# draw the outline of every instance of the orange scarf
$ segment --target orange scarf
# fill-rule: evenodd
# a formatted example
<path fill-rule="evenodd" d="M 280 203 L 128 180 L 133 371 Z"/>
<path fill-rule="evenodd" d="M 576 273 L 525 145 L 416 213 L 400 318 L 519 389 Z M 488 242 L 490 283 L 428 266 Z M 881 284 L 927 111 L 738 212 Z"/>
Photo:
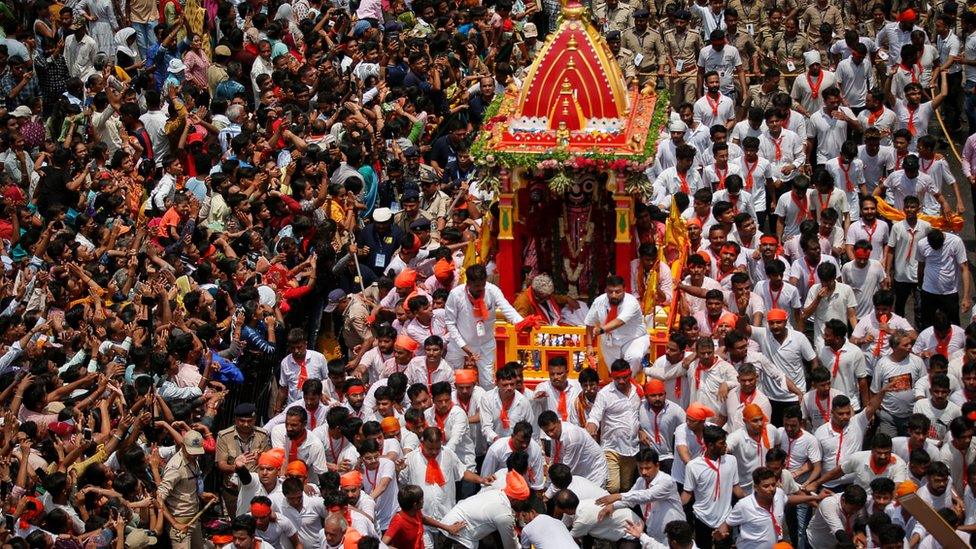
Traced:
<path fill-rule="evenodd" d="M 877 467 L 873 458 L 869 460 L 869 465 L 871 470 L 875 475 L 879 475 L 885 472 L 889 465 L 894 464 L 895 460 L 894 456 L 889 456 L 889 460 L 883 466 Z"/>
<path fill-rule="evenodd" d="M 499 416 L 501 423 L 503 428 L 508 429 L 510 425 L 508 414 L 508 409 L 514 401 L 514 394 L 512 400 L 507 406 L 503 400 L 499 397 L 501 405 L 501 410 Z"/>
<path fill-rule="evenodd" d="M 437 456 L 428 456 L 422 449 L 422 454 L 427 462 L 425 477 L 425 483 L 430 484 L 435 484 L 439 486 L 444 486 L 446 481 L 440 466 L 437 460 Z"/>
<path fill-rule="evenodd" d="M 296 361 L 300 368 L 297 381 L 297 386 L 298 390 L 302 390 L 304 384 L 308 378 L 308 373 L 306 365 L 308 357 L 306 356 L 302 361 Z M 294 357 L 291 358 L 294 360 Z"/>
<path fill-rule="evenodd" d="M 557 411 L 562 421 L 568 421 L 567 396 L 568 389 L 560 392 L 557 407 Z"/>

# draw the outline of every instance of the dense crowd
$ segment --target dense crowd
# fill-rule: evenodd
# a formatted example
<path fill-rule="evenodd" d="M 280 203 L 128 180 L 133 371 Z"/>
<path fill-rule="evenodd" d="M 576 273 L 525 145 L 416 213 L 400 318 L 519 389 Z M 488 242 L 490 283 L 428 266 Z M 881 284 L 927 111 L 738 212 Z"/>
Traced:
<path fill-rule="evenodd" d="M 279 547 L 284 549 L 502 547 L 782 548 L 938 548 L 941 543 L 898 498 L 914 493 L 965 541 L 976 528 L 976 332 L 971 271 L 960 229 L 976 200 L 976 10 L 955 0 L 858 3 L 823 0 L 592 1 L 586 10 L 630 86 L 659 90 L 669 112 L 646 176 L 649 192 L 635 196 L 635 257 L 629 273 L 611 274 L 589 300 L 566 296 L 568 272 L 519 272 L 519 295 L 502 295 L 492 241 L 498 200 L 470 152 L 492 100 L 522 83 L 564 8 L 554 0 L 361 0 L 357 1 L 38 0 L 2 4 L 0 52 L 0 243 L 0 442 L 1 543 L 3 548 Z M 495 317 L 525 331 L 545 325 L 585 326 L 586 364 L 550 356 L 539 384 L 525 383 L 523 362 L 498 362 Z M 691 252 L 679 277 L 661 256 L 670 209 L 684 212 Z M 650 362 L 648 330 L 663 306 L 677 315 L 665 349 Z M 489 252 L 472 258 L 473 241 Z"/>

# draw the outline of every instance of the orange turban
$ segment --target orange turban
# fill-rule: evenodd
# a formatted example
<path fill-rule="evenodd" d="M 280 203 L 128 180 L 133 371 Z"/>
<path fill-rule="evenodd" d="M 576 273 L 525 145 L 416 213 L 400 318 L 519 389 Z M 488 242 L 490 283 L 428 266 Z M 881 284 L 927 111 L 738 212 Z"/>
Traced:
<path fill-rule="evenodd" d="M 738 315 L 731 313 L 726 313 L 721 316 L 717 326 L 726 326 L 734 329 L 735 325 L 739 319 Z"/>
<path fill-rule="evenodd" d="M 651 379 L 645 383 L 643 389 L 645 395 L 657 394 L 666 392 L 664 382 L 658 379 Z"/>
<path fill-rule="evenodd" d="M 900 22 L 914 22 L 916 19 L 916 12 L 912 9 L 906 9 L 897 16 L 897 20 Z"/>
<path fill-rule="evenodd" d="M 504 490 L 505 494 L 510 498 L 514 500 L 521 501 L 528 499 L 530 495 L 530 491 L 527 483 L 524 477 L 516 471 L 509 471 L 506 477 L 506 484 Z"/>
<path fill-rule="evenodd" d="M 340 476 L 340 487 L 345 488 L 362 487 L 362 474 L 358 471 L 353 470 Z"/>
<path fill-rule="evenodd" d="M 691 226 L 693 225 L 699 227 L 697 228 L 702 228 L 702 223 L 699 219 L 695 218 L 691 218 L 685 221 L 687 226 Z"/>
<path fill-rule="evenodd" d="M 744 406 L 742 414 L 745 420 L 750 420 L 754 419 L 758 417 L 766 417 L 763 411 L 757 404 L 751 403 Z"/>
<path fill-rule="evenodd" d="M 407 289 L 416 287 L 417 273 L 415 270 L 407 268 L 403 270 L 395 277 L 394 284 L 396 288 Z"/>
<path fill-rule="evenodd" d="M 761 435 L 761 440 L 766 449 L 771 447 L 766 427 L 767 423 L 765 414 L 759 406 L 753 403 L 751 403 L 744 406 L 742 414 L 745 421 L 751 421 L 757 418 L 762 418 L 763 420 Z"/>
<path fill-rule="evenodd" d="M 433 273 L 436 279 L 440 281 L 448 280 L 454 273 L 454 265 L 444 259 L 440 259 L 434 264 Z"/>
<path fill-rule="evenodd" d="M 395 346 L 401 348 L 410 352 L 416 352 L 419 347 L 419 345 L 415 340 L 410 337 L 406 335 L 398 335 L 395 341 Z"/>
<path fill-rule="evenodd" d="M 285 459 L 285 451 L 281 448 L 275 448 L 261 454 L 258 460 L 258 465 L 262 467 L 268 467 L 276 469 L 280 469 Z"/>
<path fill-rule="evenodd" d="M 703 421 L 710 417 L 715 416 L 715 412 L 708 407 L 696 402 L 692 402 L 686 410 L 686 417 L 699 421 Z"/>
<path fill-rule="evenodd" d="M 385 433 L 394 433 L 400 429 L 400 424 L 398 420 L 394 417 L 386 417 L 380 422 L 381 430 Z"/>
<path fill-rule="evenodd" d="M 906 480 L 896 485 L 895 496 L 897 499 L 906 495 L 915 493 L 918 489 L 918 485 L 914 482 L 910 480 Z"/>
<path fill-rule="evenodd" d="M 459 369 L 454 371 L 455 377 L 455 384 L 473 384 L 477 382 L 478 375 L 477 370 L 473 369 Z"/>
<path fill-rule="evenodd" d="M 788 319 L 788 315 L 786 311 L 778 308 L 770 309 L 767 315 L 767 321 L 785 321 Z"/>
<path fill-rule="evenodd" d="M 296 460 L 289 463 L 286 469 L 286 475 L 296 475 L 304 477 L 308 477 L 308 471 L 307 467 L 303 461 Z"/>
<path fill-rule="evenodd" d="M 792 544 L 788 542 L 782 541 L 781 542 L 777 542 L 773 547 L 773 549 L 794 549 Z"/>

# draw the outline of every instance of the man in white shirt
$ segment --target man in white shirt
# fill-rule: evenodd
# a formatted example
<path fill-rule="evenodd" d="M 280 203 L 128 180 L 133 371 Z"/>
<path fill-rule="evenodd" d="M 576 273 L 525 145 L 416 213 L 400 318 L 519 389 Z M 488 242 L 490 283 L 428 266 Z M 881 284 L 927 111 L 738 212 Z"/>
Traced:
<path fill-rule="evenodd" d="M 695 354 L 688 368 L 687 379 L 690 400 L 700 403 L 713 410 L 721 409 L 722 397 L 732 390 L 738 388 L 738 384 L 735 369 L 726 361 L 715 354 L 715 342 L 711 337 L 703 336 L 695 344 Z"/>
<path fill-rule="evenodd" d="M 568 364 L 566 358 L 562 356 L 554 356 L 548 359 L 547 370 L 550 379 L 538 383 L 533 394 L 533 407 L 537 413 L 549 410 L 556 412 L 560 421 L 570 421 L 572 404 L 583 391 L 577 379 L 568 379 Z"/>
<path fill-rule="evenodd" d="M 445 358 L 453 368 L 458 369 L 467 361 L 476 363 L 479 371 L 479 384 L 486 390 L 493 387 L 496 343 L 494 326 L 495 322 L 495 310 L 500 309 L 504 317 L 512 324 L 519 324 L 524 320 L 507 300 L 497 286 L 487 282 L 487 272 L 482 265 L 472 265 L 466 269 L 466 284 L 455 287 L 450 293 L 445 305 L 445 322 L 449 336 L 448 350 Z"/>
<path fill-rule="evenodd" d="M 817 164 L 826 163 L 829 159 L 837 156 L 843 143 L 847 139 L 848 127 L 859 129 L 861 126 L 854 114 L 848 107 L 841 107 L 841 101 L 840 90 L 834 86 L 821 90 L 823 104 L 822 108 L 817 109 L 811 113 L 808 122 L 807 147 L 805 151 L 809 154 L 815 151 Z"/>
<path fill-rule="evenodd" d="M 698 72 L 696 89 L 702 90 L 705 82 L 705 73 L 715 71 L 720 79 L 720 91 L 727 96 L 732 96 L 734 101 L 736 93 L 733 81 L 733 75 L 739 80 L 739 89 L 747 90 L 744 67 L 738 49 L 732 45 L 728 45 L 725 31 L 721 29 L 712 30 L 708 35 L 710 44 L 701 49 L 698 56 Z"/>
<path fill-rule="evenodd" d="M 637 393 L 637 388 L 633 386 L 630 365 L 621 358 L 610 364 L 610 375 L 612 382 L 601 389 L 587 418 L 586 430 L 595 438 L 599 435 L 609 468 L 609 478 L 607 490 L 612 493 L 628 490 L 632 486 L 636 470 L 635 457 L 639 449 L 638 431 L 640 398 Z"/>
<path fill-rule="evenodd" d="M 713 70 L 705 73 L 704 78 L 706 93 L 694 103 L 694 118 L 708 127 L 718 124 L 724 125 L 731 129 L 736 119 L 734 102 L 732 98 L 721 93 L 720 78 L 719 73 Z"/>
<path fill-rule="evenodd" d="M 836 81 L 834 73 L 823 69 L 821 65 L 822 60 L 818 51 L 814 50 L 803 53 L 806 71 L 794 80 L 793 86 L 790 94 L 799 110 L 804 116 L 809 116 L 823 107 L 824 103 L 823 91 L 835 85 Z"/>
<path fill-rule="evenodd" d="M 857 146 L 855 142 L 849 140 L 844 142 L 838 156 L 827 161 L 823 166 L 831 175 L 836 187 L 844 194 L 847 201 L 849 218 L 852 222 L 860 219 L 860 212 L 858 208 L 859 196 L 866 193 L 865 181 L 862 161 L 857 158 Z"/>
<path fill-rule="evenodd" d="M 873 394 L 882 393 L 882 388 L 886 389 L 878 415 L 880 422 L 878 431 L 892 436 L 907 435 L 907 423 L 915 401 L 914 392 L 915 383 L 925 374 L 925 367 L 921 358 L 911 352 L 912 338 L 907 332 L 897 330 L 890 334 L 888 341 L 892 351 L 889 355 L 880 359 L 875 367 L 870 388 Z"/>
<path fill-rule="evenodd" d="M 643 313 L 637 298 L 625 292 L 623 277 L 611 275 L 606 278 L 606 292 L 595 299 L 586 316 L 586 338 L 587 352 L 593 354 L 593 341 L 599 336 L 599 344 L 603 359 L 607 363 L 623 358 L 629 365 L 633 375 L 639 372 L 650 345 L 650 341 L 644 321 Z"/>
<path fill-rule="evenodd" d="M 856 298 L 856 317 L 861 318 L 873 314 L 873 296 L 877 291 L 890 288 L 890 282 L 880 261 L 872 258 L 873 245 L 866 240 L 856 240 L 851 255 L 855 261 L 850 261 L 843 266 L 841 274 L 841 280 L 852 288 Z M 876 222 L 877 225 L 886 226 L 884 222 Z"/>
<path fill-rule="evenodd" d="M 505 467 L 507 459 L 513 452 L 526 452 L 528 456 L 528 465 L 526 480 L 534 491 L 544 489 L 547 481 L 544 475 L 544 458 L 541 445 L 533 437 L 533 430 L 531 424 L 527 421 L 519 421 L 514 427 L 511 436 L 499 438 L 489 446 L 482 463 L 481 472 L 483 477 L 490 477 Z"/>
<path fill-rule="evenodd" d="M 747 404 L 742 411 L 744 427 L 732 432 L 728 437 L 727 444 L 727 454 L 734 456 L 738 466 L 739 486 L 746 495 L 752 493 L 752 472 L 765 465 L 765 456 L 769 450 L 779 445 L 779 431 L 768 422 L 768 418 L 759 406 L 755 404 Z"/>
<path fill-rule="evenodd" d="M 968 312 L 972 305 L 971 296 L 971 281 L 967 254 L 961 238 L 956 235 L 932 228 L 925 237 L 918 241 L 916 251 L 918 263 L 918 277 L 921 281 L 921 300 L 922 318 L 919 328 L 925 328 L 931 325 L 936 311 L 942 311 L 952 324 L 960 324 L 959 307 Z M 961 282 L 961 300 L 959 288 Z"/>
<path fill-rule="evenodd" d="M 854 535 L 853 524 L 867 502 L 867 495 L 864 489 L 859 486 L 851 486 L 842 494 L 835 494 L 821 500 L 807 529 L 807 542 L 809 547 L 835 547 L 840 543 L 852 543 Z"/>
<path fill-rule="evenodd" d="M 479 402 L 479 406 L 481 413 L 481 432 L 486 442 L 490 445 L 500 438 L 511 434 L 514 426 L 520 421 L 532 422 L 531 402 L 520 392 L 515 388 L 518 373 L 512 364 L 505 364 L 496 374 L 496 384 L 492 389 L 484 393 Z"/>
<path fill-rule="evenodd" d="M 855 484 L 863 489 L 867 490 L 872 480 L 879 477 L 890 478 L 896 485 L 908 478 L 908 466 L 900 457 L 892 453 L 892 439 L 883 433 L 876 433 L 872 439 L 870 450 L 856 452 L 843 460 L 840 465 L 822 476 L 819 483 L 828 483 L 845 475 L 849 476 Z"/>
<path fill-rule="evenodd" d="M 633 487 L 628 492 L 609 495 L 597 499 L 596 503 L 603 506 L 599 517 L 604 518 L 619 509 L 638 507 L 641 512 L 647 535 L 655 539 L 663 539 L 665 535 L 665 528 L 672 521 L 684 520 L 685 515 L 675 481 L 671 476 L 661 470 L 657 452 L 651 449 L 644 449 L 637 455 L 639 477 Z"/>
<path fill-rule="evenodd" d="M 713 531 L 727 519 L 732 510 L 731 500 L 733 495 L 740 499 L 747 496 L 739 486 L 738 469 L 736 458 L 726 453 L 726 433 L 722 428 L 712 425 L 706 425 L 703 432 L 704 452 L 688 463 L 684 476 L 684 490 L 681 497 L 682 504 L 687 505 L 694 499 L 693 509 L 696 543 L 702 547 L 712 547 Z"/>
<path fill-rule="evenodd" d="M 831 404 L 830 421 L 817 429 L 814 434 L 820 444 L 822 456 L 822 472 L 827 473 L 839 467 L 843 460 L 861 450 L 865 434 L 887 388 L 883 388 L 881 393 L 874 395 L 860 412 L 854 414 L 850 399 L 843 395 L 835 396 Z M 839 476 L 831 480 L 823 481 L 823 475 L 818 479 L 812 479 L 804 485 L 804 490 L 817 491 L 821 484 L 834 491 L 853 482 L 853 475 Z"/>
<path fill-rule="evenodd" d="M 727 538 L 730 534 L 730 527 L 738 527 L 736 549 L 766 549 L 772 547 L 784 537 L 786 494 L 779 488 L 777 475 L 768 467 L 758 467 L 751 473 L 752 483 L 755 487 L 752 494 L 736 503 L 731 512 L 717 531 L 720 538 Z"/>
<path fill-rule="evenodd" d="M 667 394 L 665 382 L 659 379 L 651 379 L 644 384 L 644 400 L 641 404 L 639 412 L 640 424 L 639 437 L 644 445 L 651 448 L 658 454 L 661 469 L 666 473 L 670 473 L 674 455 L 674 433 L 678 426 L 685 423 L 685 413 L 681 406 L 667 399 Z M 674 344 L 672 339 L 668 345 Z"/>
<path fill-rule="evenodd" d="M 817 267 L 817 272 L 820 282 L 812 286 L 808 293 L 802 314 L 805 319 L 813 318 L 814 347 L 818 348 L 823 345 L 823 332 L 825 324 L 830 320 L 836 319 L 847 322 L 851 325 L 855 325 L 857 321 L 856 311 L 857 303 L 853 289 L 848 285 L 837 281 L 837 268 L 834 264 L 824 262 Z"/>
<path fill-rule="evenodd" d="M 786 377 L 802 392 L 806 391 L 805 368 L 816 359 L 816 354 L 805 336 L 800 332 L 788 327 L 788 315 L 783 309 L 772 309 L 767 314 L 768 328 L 752 327 L 750 337 L 759 345 L 761 354 L 770 359 L 775 367 L 784 373 Z M 767 383 L 764 375 L 762 387 L 764 392 L 769 398 L 773 412 L 770 421 L 775 424 L 781 424 L 783 411 L 789 406 L 797 404 L 799 398 L 786 388 L 777 383 Z"/>
<path fill-rule="evenodd" d="M 287 341 L 290 352 L 281 362 L 281 366 L 278 383 L 279 387 L 275 409 L 276 414 L 281 412 L 286 404 L 301 400 L 304 383 L 310 379 L 317 379 L 322 380 L 327 378 L 327 360 L 321 353 L 307 348 L 307 336 L 303 328 L 293 328 L 288 332 Z"/>
<path fill-rule="evenodd" d="M 569 466 L 574 476 L 581 476 L 600 486 L 606 486 L 609 475 L 609 470 L 605 454 L 598 443 L 582 428 L 565 421 L 560 421 L 555 411 L 547 410 L 539 415 L 538 423 L 540 428 L 552 442 L 551 464 L 563 463 Z"/>
<path fill-rule="evenodd" d="M 859 147 L 861 149 L 868 148 L 873 156 L 877 154 L 878 146 L 882 147 L 886 152 L 890 150 L 892 136 L 897 126 L 897 117 L 894 112 L 885 105 L 884 92 L 878 88 L 873 88 L 867 93 L 865 109 L 858 114 L 858 119 L 864 129 L 864 144 Z M 868 186 L 871 191 L 877 183 L 877 177 L 868 177 Z M 864 156 L 860 156 L 865 162 Z"/>
<path fill-rule="evenodd" d="M 850 51 L 850 56 L 838 63 L 835 75 L 845 103 L 854 110 L 864 109 L 868 92 L 874 85 L 874 67 L 870 61 L 865 62 L 868 53 L 867 48 L 863 43 L 857 43 Z"/>
<path fill-rule="evenodd" d="M 616 545 L 614 542 L 628 542 L 627 524 L 638 520 L 637 516 L 628 508 L 615 509 L 603 517 L 601 512 L 603 508 L 593 499 L 580 500 L 574 493 L 568 490 L 562 490 L 553 497 L 554 505 L 553 517 L 571 523 L 570 534 L 576 539 L 581 539 L 585 536 L 598 540 L 606 541 Z"/>
<path fill-rule="evenodd" d="M 518 472 L 510 471 L 507 476 L 505 490 L 484 490 L 474 495 L 461 500 L 440 520 L 448 525 L 462 521 L 466 524 L 465 528 L 456 534 L 446 533 L 448 537 L 467 549 L 475 549 L 481 540 L 496 532 L 500 535 L 503 549 L 515 549 L 518 545 L 518 538 L 515 532 L 515 516 L 513 510 L 513 503 L 530 499 L 531 492 L 524 478 Z"/>
<path fill-rule="evenodd" d="M 572 547 L 577 544 L 564 522 L 547 514 L 540 514 L 533 505 L 534 501 L 530 498 L 523 501 L 513 501 L 513 510 L 518 521 L 522 526 L 519 540 L 522 547 L 534 547 L 538 549 L 556 549 L 564 547 Z"/>
<path fill-rule="evenodd" d="M 269 495 L 275 513 L 292 522 L 298 529 L 298 538 L 305 547 L 319 547 L 319 535 L 322 530 L 322 521 L 329 515 L 329 511 L 325 507 L 322 497 L 304 494 L 304 481 L 296 477 L 292 477 L 285 480 L 282 486 L 282 492 Z"/>
<path fill-rule="evenodd" d="M 825 324 L 823 333 L 824 345 L 819 348 L 818 355 L 820 363 L 829 375 L 829 387 L 849 397 L 855 409 L 860 409 L 862 400 L 866 401 L 868 395 L 869 373 L 866 367 L 864 352 L 847 338 L 848 330 L 847 324 L 844 320 L 832 319 Z M 821 414 L 823 421 L 829 420 L 829 412 L 830 406 L 829 401 L 825 407 L 827 414 Z M 821 423 L 812 427 L 814 431 Z"/>
<path fill-rule="evenodd" d="M 799 135 L 792 131 L 783 127 L 781 113 L 776 109 L 768 109 L 765 116 L 766 124 L 766 130 L 760 137 L 759 155 L 771 164 L 771 176 L 775 182 L 785 183 L 793 180 L 801 166 L 805 163 L 804 150 L 805 141 Z"/>

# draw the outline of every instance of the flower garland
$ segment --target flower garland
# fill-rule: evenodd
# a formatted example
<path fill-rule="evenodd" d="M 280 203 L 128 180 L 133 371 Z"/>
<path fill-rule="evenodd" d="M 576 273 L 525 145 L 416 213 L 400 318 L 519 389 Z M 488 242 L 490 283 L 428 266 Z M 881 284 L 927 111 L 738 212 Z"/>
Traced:
<path fill-rule="evenodd" d="M 632 172 L 642 172 L 650 165 L 656 152 L 658 131 L 665 125 L 668 114 L 668 97 L 666 91 L 659 90 L 649 129 L 649 134 L 644 143 L 644 151 L 628 158 L 622 158 L 612 153 L 602 153 L 595 150 L 577 153 L 554 149 L 544 153 L 524 153 L 495 151 L 490 148 L 492 131 L 496 124 L 507 122 L 506 115 L 499 114 L 505 95 L 498 95 L 485 111 L 484 120 L 480 134 L 471 147 L 471 153 L 478 167 L 491 168 L 498 167 L 536 169 L 554 169 L 560 167 L 577 170 Z"/>

